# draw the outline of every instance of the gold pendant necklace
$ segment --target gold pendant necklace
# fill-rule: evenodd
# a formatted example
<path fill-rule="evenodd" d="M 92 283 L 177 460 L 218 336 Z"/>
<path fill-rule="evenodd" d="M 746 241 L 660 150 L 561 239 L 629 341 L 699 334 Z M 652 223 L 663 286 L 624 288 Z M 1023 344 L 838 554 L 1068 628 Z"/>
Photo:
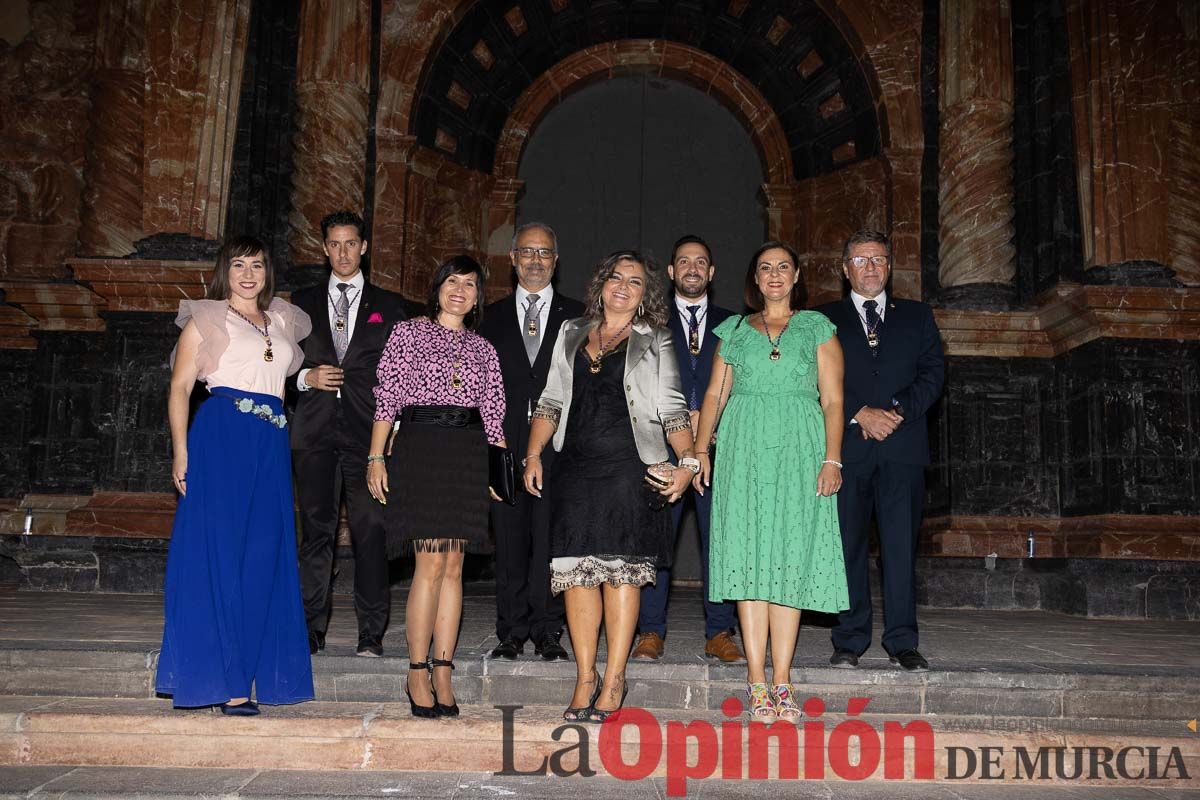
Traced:
<path fill-rule="evenodd" d="M 230 304 L 227 303 L 229 309 L 245 321 L 258 333 L 265 338 L 265 349 L 263 355 L 263 360 L 268 363 L 273 361 L 273 347 L 269 332 L 269 317 L 265 311 L 260 312 L 263 319 L 263 328 L 260 330 L 258 326 L 247 317 Z"/>
<path fill-rule="evenodd" d="M 602 322 L 597 332 L 598 336 L 598 352 L 595 358 L 590 358 L 589 372 L 592 374 L 600 374 L 602 367 L 601 362 L 608 345 L 614 345 L 621 336 L 630 326 L 633 322 L 632 318 L 606 343 L 603 339 L 602 330 L 604 323 Z"/>
<path fill-rule="evenodd" d="M 781 357 L 779 346 L 782 336 L 787 329 L 795 312 L 792 311 L 784 325 L 781 329 L 779 335 L 773 339 L 770 332 L 770 329 L 763 312 L 760 312 L 760 317 L 764 326 L 764 330 L 772 347 L 769 357 L 770 361 L 779 361 Z"/>
<path fill-rule="evenodd" d="M 449 384 L 451 389 L 455 391 L 461 390 L 464 384 L 461 374 L 461 370 L 462 364 L 461 355 L 463 331 L 460 329 L 457 333 L 455 353 L 451 365 L 452 372 Z"/>

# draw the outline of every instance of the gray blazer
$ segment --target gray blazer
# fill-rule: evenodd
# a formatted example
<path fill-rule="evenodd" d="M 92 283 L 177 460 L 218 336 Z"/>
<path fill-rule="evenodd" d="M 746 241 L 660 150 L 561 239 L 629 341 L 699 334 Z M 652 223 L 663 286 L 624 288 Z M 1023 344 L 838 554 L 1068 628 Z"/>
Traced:
<path fill-rule="evenodd" d="M 632 326 L 627 346 L 625 370 L 625 393 L 629 404 L 631 424 L 640 459 L 647 465 L 667 461 L 669 456 L 664 435 L 691 428 L 688 406 L 683 393 L 670 329 L 654 329 L 641 321 Z M 551 420 L 557 427 L 551 444 L 555 451 L 561 451 L 572 397 L 575 354 L 587 338 L 593 323 L 585 317 L 564 321 L 556 342 L 545 387 L 533 416 Z"/>

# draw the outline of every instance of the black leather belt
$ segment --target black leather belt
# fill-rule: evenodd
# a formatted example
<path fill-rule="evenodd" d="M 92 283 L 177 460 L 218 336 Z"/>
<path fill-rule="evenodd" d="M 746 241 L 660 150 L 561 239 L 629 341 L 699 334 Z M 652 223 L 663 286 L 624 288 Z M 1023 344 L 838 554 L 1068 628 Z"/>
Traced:
<path fill-rule="evenodd" d="M 421 405 L 417 406 L 407 406 L 402 409 L 400 417 L 402 423 L 411 424 L 436 425 L 443 427 L 451 427 L 460 428 L 482 425 L 482 419 L 479 409 L 474 407 L 449 406 L 443 405 Z"/>

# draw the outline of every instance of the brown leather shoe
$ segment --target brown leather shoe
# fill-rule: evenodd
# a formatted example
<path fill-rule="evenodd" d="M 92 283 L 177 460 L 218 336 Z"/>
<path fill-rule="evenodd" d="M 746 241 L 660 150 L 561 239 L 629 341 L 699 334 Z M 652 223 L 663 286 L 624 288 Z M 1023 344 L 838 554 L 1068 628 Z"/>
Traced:
<path fill-rule="evenodd" d="M 665 647 L 664 639 L 656 633 L 648 632 L 639 635 L 635 646 L 631 654 L 631 659 L 639 659 L 658 660 L 663 656 Z"/>
<path fill-rule="evenodd" d="M 707 640 L 705 648 L 705 656 L 717 659 L 726 663 L 731 663 L 745 661 L 744 653 L 728 631 L 724 631 Z"/>

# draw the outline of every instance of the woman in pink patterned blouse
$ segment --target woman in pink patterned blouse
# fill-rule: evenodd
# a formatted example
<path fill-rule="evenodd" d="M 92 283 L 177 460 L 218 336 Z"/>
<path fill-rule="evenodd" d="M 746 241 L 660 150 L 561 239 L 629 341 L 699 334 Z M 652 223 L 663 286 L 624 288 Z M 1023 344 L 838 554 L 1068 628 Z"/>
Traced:
<path fill-rule="evenodd" d="M 466 255 L 452 257 L 440 266 L 432 278 L 425 315 L 395 325 L 379 363 L 376 411 L 366 475 L 372 496 L 388 506 L 388 557 L 414 552 L 416 567 L 406 607 L 406 632 L 410 663 L 406 689 L 414 717 L 458 716 L 450 678 L 462 607 L 461 575 L 464 552 L 484 549 L 488 544 L 488 443 L 504 446 L 502 424 L 505 412 L 505 396 L 498 357 L 492 345 L 473 331 L 482 316 L 484 268 Z M 387 439 L 398 416 L 400 424 L 390 459 L 383 456 Z M 432 639 L 434 658 L 428 658 Z"/>

